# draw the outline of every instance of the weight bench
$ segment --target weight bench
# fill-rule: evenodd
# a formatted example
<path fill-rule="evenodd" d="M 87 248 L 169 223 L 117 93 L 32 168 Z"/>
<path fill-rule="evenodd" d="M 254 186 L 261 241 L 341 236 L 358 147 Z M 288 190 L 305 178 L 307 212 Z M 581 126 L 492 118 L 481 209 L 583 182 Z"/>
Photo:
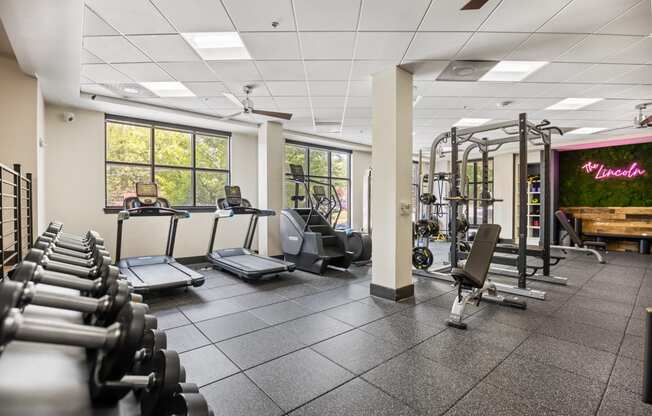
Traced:
<path fill-rule="evenodd" d="M 565 230 L 571 240 L 572 246 L 551 245 L 550 247 L 564 251 L 574 251 L 583 252 L 590 255 L 594 255 L 601 264 L 606 263 L 601 253 L 596 250 L 597 249 L 603 250 L 606 254 L 607 250 L 607 246 L 605 242 L 600 242 L 588 240 L 582 240 L 570 223 L 567 217 L 563 211 L 557 209 L 555 216 L 564 230 Z"/>
<path fill-rule="evenodd" d="M 500 235 L 501 227 L 496 224 L 482 224 L 479 228 L 463 269 L 459 268 L 454 268 L 450 271 L 458 290 L 447 324 L 449 326 L 465 330 L 468 326 L 463 322 L 465 305 L 469 303 L 479 304 L 483 297 L 489 301 L 507 306 L 525 309 L 527 304 L 518 298 L 499 295 L 494 284 L 487 277 L 494 251 Z"/>

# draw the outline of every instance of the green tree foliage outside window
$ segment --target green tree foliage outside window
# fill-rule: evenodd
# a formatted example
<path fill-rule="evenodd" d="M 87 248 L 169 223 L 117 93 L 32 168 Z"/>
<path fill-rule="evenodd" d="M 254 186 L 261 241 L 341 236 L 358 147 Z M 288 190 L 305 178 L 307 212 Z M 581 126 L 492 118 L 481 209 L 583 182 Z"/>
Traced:
<path fill-rule="evenodd" d="M 285 174 L 288 179 L 285 183 L 285 207 L 294 207 L 295 203 L 292 199 L 296 191 L 296 185 L 289 181 L 290 175 L 289 164 L 297 164 L 303 166 L 306 176 L 316 181 L 333 185 L 342 205 L 338 220 L 338 224 L 346 227 L 350 225 L 349 211 L 350 207 L 350 154 L 346 152 L 328 149 L 303 146 L 295 144 L 285 144 Z M 305 197 L 305 189 L 302 185 L 298 187 L 298 195 L 304 196 L 304 200 L 298 203 L 298 207 L 307 207 L 308 203 Z M 333 221 L 338 212 L 334 212 L 329 220 Z M 330 186 L 327 186 L 327 192 L 331 192 Z"/>
<path fill-rule="evenodd" d="M 159 195 L 168 199 L 171 205 L 185 207 L 194 206 L 214 206 L 217 198 L 224 197 L 224 186 L 229 183 L 229 137 L 214 136 L 203 133 L 195 133 L 192 129 L 184 130 L 176 130 L 149 125 L 142 125 L 106 120 L 106 203 L 108 207 L 122 206 L 124 198 L 134 195 L 136 181 L 155 181 L 159 186 Z M 195 151 L 193 160 L 193 145 Z"/>

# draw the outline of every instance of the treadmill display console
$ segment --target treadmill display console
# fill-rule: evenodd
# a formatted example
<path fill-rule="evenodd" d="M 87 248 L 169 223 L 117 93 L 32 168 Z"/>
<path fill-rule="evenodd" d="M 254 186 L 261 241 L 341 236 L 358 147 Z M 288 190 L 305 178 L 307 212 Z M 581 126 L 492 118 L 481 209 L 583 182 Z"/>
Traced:
<path fill-rule="evenodd" d="M 305 182 L 305 176 L 304 172 L 303 167 L 302 165 L 291 164 L 289 165 L 291 173 L 291 174 L 294 180 L 303 182 L 304 180 Z"/>
<path fill-rule="evenodd" d="M 225 186 L 226 201 L 229 207 L 237 207 L 242 205 L 241 191 L 239 186 Z"/>
<path fill-rule="evenodd" d="M 157 202 L 158 198 L 158 188 L 156 183 L 152 183 L 138 182 L 136 185 L 136 194 L 138 198 L 142 205 L 147 206 L 153 205 Z"/>

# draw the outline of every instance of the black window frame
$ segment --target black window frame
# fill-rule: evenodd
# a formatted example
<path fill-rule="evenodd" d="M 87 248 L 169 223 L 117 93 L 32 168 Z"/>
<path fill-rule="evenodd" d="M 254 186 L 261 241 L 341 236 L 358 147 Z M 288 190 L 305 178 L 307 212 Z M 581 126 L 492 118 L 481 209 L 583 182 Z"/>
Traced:
<path fill-rule="evenodd" d="M 477 185 L 482 185 L 482 180 L 477 180 L 478 177 L 482 179 L 482 159 L 470 159 L 466 162 L 473 167 L 473 174 L 472 178 L 467 178 L 467 194 L 471 199 L 464 204 L 466 207 L 469 226 L 476 227 L 480 225 L 482 220 L 481 216 L 478 215 L 478 209 L 482 208 L 481 201 L 479 201 L 480 195 L 477 195 Z M 488 160 L 491 167 L 491 176 L 488 175 L 488 189 L 493 196 L 494 188 L 494 159 L 490 156 Z M 493 223 L 494 219 L 494 210 L 490 208 L 488 218 L 488 223 Z M 460 174 L 467 174 L 467 172 L 461 172 L 461 161 L 459 161 L 458 166 Z"/>
<path fill-rule="evenodd" d="M 352 192 L 351 188 L 352 164 L 352 150 L 333 147 L 291 140 L 286 139 L 284 147 L 284 171 L 287 160 L 285 157 L 287 145 L 304 148 L 306 161 L 305 168 L 305 175 L 308 179 L 312 178 L 318 181 L 332 184 L 332 181 L 347 181 L 347 211 L 348 211 L 346 227 L 351 228 L 351 218 L 352 214 L 351 207 L 351 196 Z M 328 151 L 328 176 L 310 175 L 310 150 Z M 348 162 L 347 167 L 348 177 L 340 177 L 332 175 L 332 152 L 339 153 L 344 153 L 348 154 Z M 284 178 L 290 178 L 291 174 L 288 172 L 284 172 Z M 284 190 L 284 204 L 286 204 L 286 197 L 287 190 Z M 330 197 L 330 185 L 328 191 Z M 287 182 L 284 179 L 284 186 Z M 328 221 L 333 221 L 329 217 Z"/>
<path fill-rule="evenodd" d="M 108 205 L 107 194 L 108 190 L 107 177 L 107 169 L 109 165 L 140 167 L 150 167 L 150 180 L 154 180 L 157 168 L 184 170 L 191 172 L 192 190 L 192 205 L 175 205 L 174 208 L 195 212 L 211 212 L 215 211 L 215 205 L 197 205 L 197 172 L 214 172 L 225 173 L 227 177 L 226 184 L 231 185 L 232 153 L 232 133 L 230 132 L 209 129 L 143 119 L 106 114 L 104 124 L 104 213 L 116 213 L 122 210 L 122 206 Z M 109 161 L 107 155 L 108 146 L 107 123 L 116 123 L 144 127 L 148 127 L 150 131 L 149 138 L 150 142 L 150 159 L 149 163 L 123 162 Z M 191 166 L 181 166 L 157 164 L 155 158 L 155 129 L 178 131 L 191 134 Z M 227 169 L 196 167 L 196 135 L 216 137 L 227 140 Z"/>

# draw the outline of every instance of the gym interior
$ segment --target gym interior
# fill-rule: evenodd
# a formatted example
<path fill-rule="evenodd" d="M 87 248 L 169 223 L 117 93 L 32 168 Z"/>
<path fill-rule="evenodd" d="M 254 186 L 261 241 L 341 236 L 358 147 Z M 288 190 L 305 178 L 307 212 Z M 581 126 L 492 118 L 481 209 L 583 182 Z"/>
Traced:
<path fill-rule="evenodd" d="M 652 5 L 649 0 L 330 0 L 1 0 L 0 5 L 0 343 L 0 414 L 5 415 L 217 415 L 221 416 L 332 415 L 652 415 L 652 127 Z"/>

